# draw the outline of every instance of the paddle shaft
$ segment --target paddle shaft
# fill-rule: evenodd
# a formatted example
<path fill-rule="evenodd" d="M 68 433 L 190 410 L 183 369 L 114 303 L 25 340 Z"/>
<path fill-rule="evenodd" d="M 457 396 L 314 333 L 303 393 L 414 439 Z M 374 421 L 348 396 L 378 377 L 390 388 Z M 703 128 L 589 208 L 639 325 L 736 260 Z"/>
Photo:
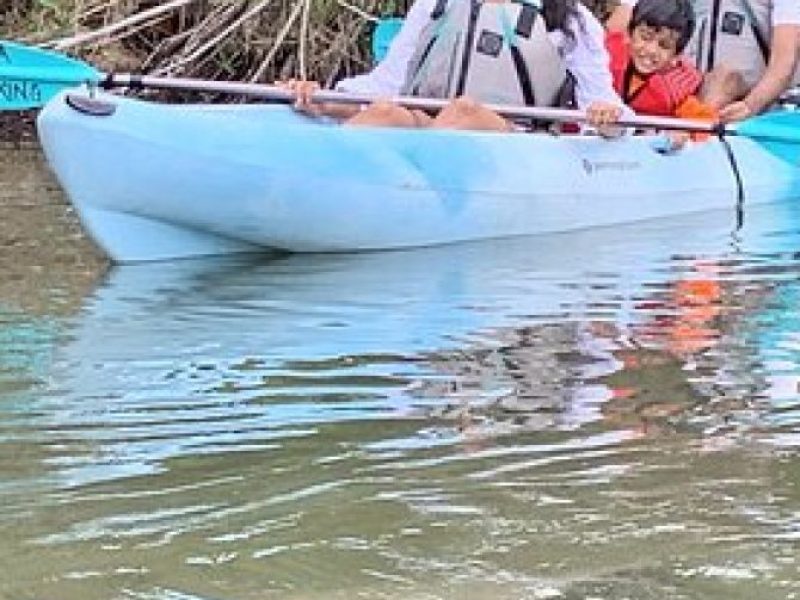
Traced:
<path fill-rule="evenodd" d="M 212 81 L 199 79 L 123 74 L 107 74 L 98 85 L 104 88 L 123 87 L 218 93 L 249 96 L 279 102 L 293 103 L 297 97 L 292 91 L 279 86 L 249 83 Z M 587 122 L 587 115 L 583 111 L 570 109 L 484 104 L 487 108 L 505 117 L 516 119 L 533 119 L 557 122 Z M 719 126 L 692 120 L 646 116 L 632 116 L 621 119 L 618 124 L 625 127 L 711 133 L 720 133 Z M 313 99 L 320 102 L 357 105 L 365 105 L 376 101 L 376 96 L 329 90 L 319 90 L 313 94 Z M 385 98 L 385 100 L 411 109 L 438 111 L 446 106 L 451 100 L 400 96 Z"/>

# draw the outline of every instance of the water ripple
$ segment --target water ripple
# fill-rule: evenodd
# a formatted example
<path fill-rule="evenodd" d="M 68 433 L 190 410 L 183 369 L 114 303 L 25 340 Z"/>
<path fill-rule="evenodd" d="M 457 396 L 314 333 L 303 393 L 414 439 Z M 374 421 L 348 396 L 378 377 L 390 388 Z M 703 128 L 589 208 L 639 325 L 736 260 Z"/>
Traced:
<path fill-rule="evenodd" d="M 409 252 L 354 255 L 189 261 L 115 269 L 72 317 L 35 318 L 19 311 L 0 312 L 0 473 L 1 561 L 19 577 L 0 585 L 0 596 L 18 597 L 23 588 L 40 597 L 174 599 L 274 597 L 288 598 L 627 597 L 781 597 L 797 591 L 798 457 L 800 434 L 800 320 L 793 318 L 800 295 L 800 232 L 782 225 L 797 211 L 776 207 L 750 213 L 744 229 L 732 230 L 733 214 L 701 215 L 619 229 Z"/>

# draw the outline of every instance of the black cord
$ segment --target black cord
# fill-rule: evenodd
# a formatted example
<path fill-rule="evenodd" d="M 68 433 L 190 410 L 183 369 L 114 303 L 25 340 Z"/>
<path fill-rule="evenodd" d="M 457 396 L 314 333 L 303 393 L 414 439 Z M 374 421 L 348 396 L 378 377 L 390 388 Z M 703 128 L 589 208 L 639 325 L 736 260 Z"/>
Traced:
<path fill-rule="evenodd" d="M 743 181 L 740 169 L 734 153 L 723 127 L 721 125 L 717 132 L 717 134 L 729 160 L 736 183 L 737 191 L 737 195 L 736 214 L 737 220 L 736 231 L 741 230 L 744 224 L 744 213 L 745 193 Z"/>

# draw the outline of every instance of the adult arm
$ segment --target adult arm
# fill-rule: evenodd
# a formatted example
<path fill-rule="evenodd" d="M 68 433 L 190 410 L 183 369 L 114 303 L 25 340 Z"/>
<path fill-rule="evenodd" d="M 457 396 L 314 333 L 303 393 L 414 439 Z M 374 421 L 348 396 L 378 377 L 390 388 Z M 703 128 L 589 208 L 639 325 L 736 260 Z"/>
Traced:
<path fill-rule="evenodd" d="M 797 68 L 800 49 L 800 25 L 790 24 L 779 24 L 774 27 L 771 45 L 771 56 L 764 75 L 743 100 L 730 104 L 720 110 L 720 117 L 722 121 L 727 122 L 742 120 L 759 113 L 766 109 L 780 97 L 790 86 Z"/>
<path fill-rule="evenodd" d="M 339 81 L 335 87 L 337 90 L 377 97 L 375 98 L 398 96 L 405 79 L 407 67 L 415 49 L 416 40 L 425 26 L 433 9 L 435 0 L 417 0 L 410 8 L 401 28 L 393 40 L 385 58 L 369 72 Z M 291 81 L 286 84 L 297 96 L 296 109 L 313 116 L 327 116 L 342 120 L 353 118 L 361 111 L 358 106 L 335 103 L 318 103 L 313 100 L 313 93 L 320 88 L 318 83 L 310 81 Z"/>
<path fill-rule="evenodd" d="M 800 52 L 800 2 L 796 0 L 774 0 L 772 4 L 772 22 L 773 28 L 770 59 L 763 75 L 742 101 L 732 103 L 721 110 L 720 116 L 723 121 L 741 120 L 767 109 L 790 86 L 798 64 L 798 52 Z"/>
<path fill-rule="evenodd" d="M 579 5 L 579 22 L 574 26 L 575 36 L 574 42 L 568 39 L 564 41 L 566 67 L 576 79 L 576 103 L 580 109 L 588 109 L 592 104 L 599 103 L 609 104 L 619 106 L 622 115 L 631 116 L 635 114 L 624 103 L 614 89 L 612 75 L 610 69 L 610 58 L 605 45 L 605 32 L 602 26 L 584 5 Z"/>
<path fill-rule="evenodd" d="M 627 31 L 632 17 L 633 8 L 636 4 L 636 0 L 622 0 L 611 14 L 606 22 L 606 29 L 610 32 Z"/>

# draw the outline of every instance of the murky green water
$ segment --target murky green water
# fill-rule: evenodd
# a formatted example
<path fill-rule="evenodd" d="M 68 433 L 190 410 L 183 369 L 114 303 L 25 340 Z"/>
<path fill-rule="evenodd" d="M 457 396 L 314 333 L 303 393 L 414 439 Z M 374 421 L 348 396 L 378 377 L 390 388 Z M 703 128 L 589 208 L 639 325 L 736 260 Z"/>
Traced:
<path fill-rule="evenodd" d="M 34 244 L 50 215 L 33 228 L 16 205 L 57 208 L 57 193 L 31 157 L 15 156 L 11 171 L 35 174 L 7 182 L 0 210 L 20 224 L 2 266 L 0 308 L 0 598 L 104 599 L 397 598 L 409 599 L 584 598 L 796 598 L 800 593 L 800 210 L 786 206 L 747 211 L 740 231 L 733 211 L 619 229 L 409 252 L 364 255 L 188 261 L 104 270 L 67 219 Z"/>

